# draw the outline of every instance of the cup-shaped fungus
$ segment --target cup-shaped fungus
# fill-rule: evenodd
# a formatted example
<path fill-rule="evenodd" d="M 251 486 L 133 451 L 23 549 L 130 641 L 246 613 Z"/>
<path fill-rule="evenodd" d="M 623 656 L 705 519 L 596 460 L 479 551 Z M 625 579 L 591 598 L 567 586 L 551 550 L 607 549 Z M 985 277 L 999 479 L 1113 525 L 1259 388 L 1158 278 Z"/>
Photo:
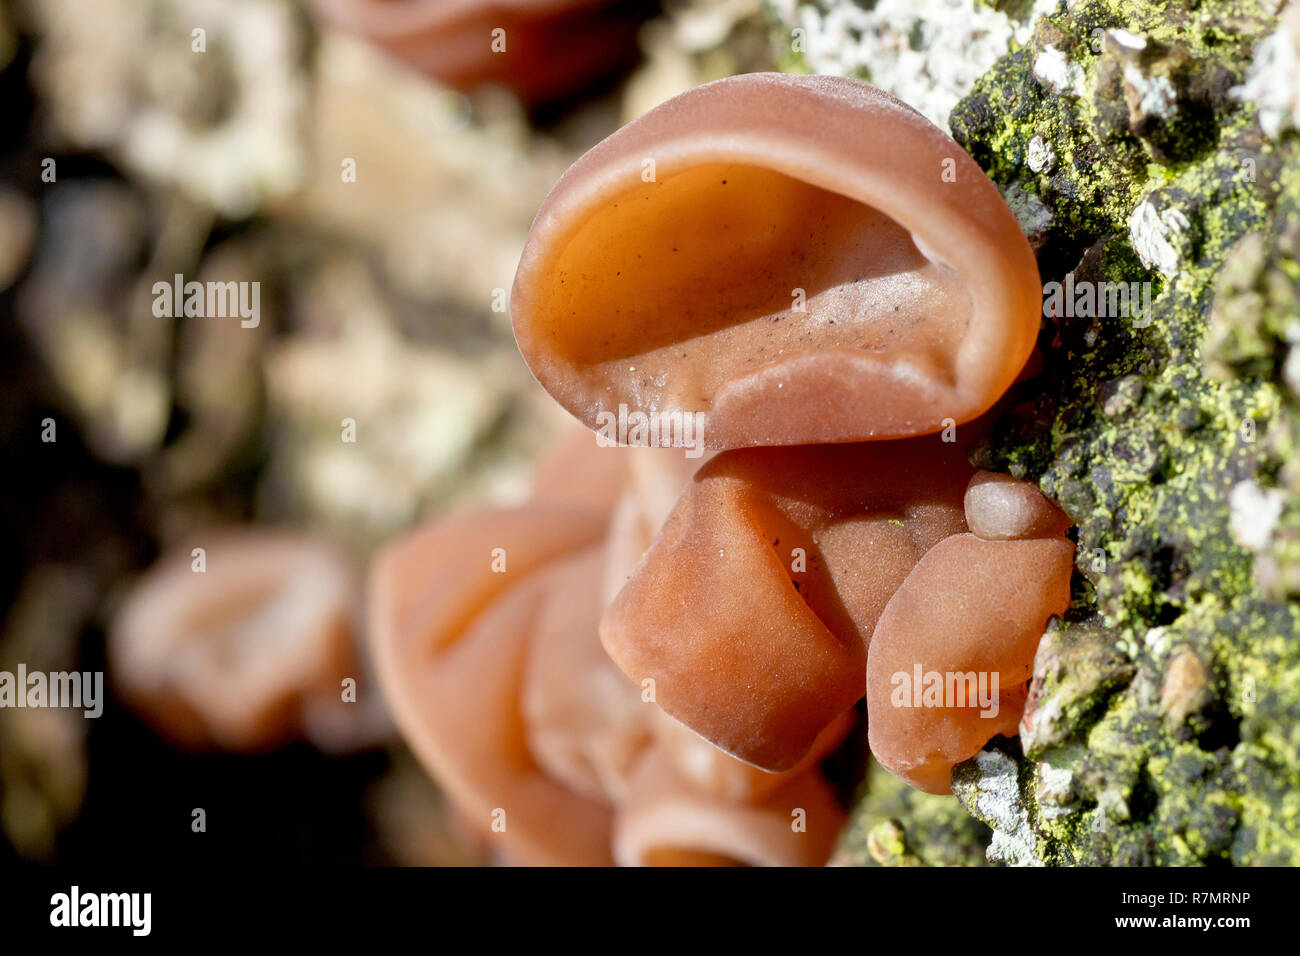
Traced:
<path fill-rule="evenodd" d="M 656 747 L 673 766 L 675 776 L 695 790 L 735 803 L 753 803 L 761 801 L 795 777 L 811 771 L 839 745 L 857 720 L 853 710 L 843 714 L 824 729 L 802 760 L 787 772 L 771 772 L 760 769 L 725 752 L 656 707 L 653 712 L 652 723 Z"/>
<path fill-rule="evenodd" d="M 668 713 L 726 752 L 766 770 L 788 770 L 806 756 L 820 733 L 864 694 L 868 642 L 885 605 L 922 555 L 943 538 L 966 530 L 961 501 L 972 470 L 959 446 L 928 437 L 906 441 L 738 450 L 722 453 L 698 471 L 647 554 L 601 619 L 601 638 L 610 656 L 636 684 L 652 679 L 658 704 Z"/>
<path fill-rule="evenodd" d="M 116 617 L 107 642 L 110 673 L 121 696 L 175 744 L 191 749 L 261 750 L 316 731 L 328 748 L 332 734 L 352 735 L 347 722 L 329 719 L 337 707 L 355 707 L 358 720 L 366 709 L 360 704 L 341 704 L 344 678 L 360 678 L 354 634 L 360 595 L 359 574 L 343 557 L 321 542 L 290 532 L 243 528 L 194 536 L 192 545 L 162 558 L 130 591 Z"/>
<path fill-rule="evenodd" d="M 691 786 L 666 753 L 656 747 L 646 754 L 631 781 L 631 794 L 617 812 L 614 825 L 614 858 L 620 865 L 663 866 L 820 866 L 826 862 L 844 817 L 828 785 L 816 771 L 780 777 L 782 785 L 758 799 L 746 803 Z"/>
<path fill-rule="evenodd" d="M 551 572 L 547 595 L 538 613 L 528 651 L 521 701 L 530 751 L 547 772 L 575 792 L 597 800 L 617 802 L 625 796 L 634 763 L 650 739 L 650 722 L 654 712 L 605 654 L 598 640 L 598 624 L 604 605 L 600 588 L 605 549 L 599 546 L 569 560 Z"/>
<path fill-rule="evenodd" d="M 407 64 L 449 86 L 466 90 L 489 82 L 508 86 L 529 103 L 547 103 L 616 72 L 636 52 L 636 30 L 647 9 L 645 2 L 614 4 L 606 0 L 312 0 L 311 5 L 326 22 L 376 44 Z"/>
<path fill-rule="evenodd" d="M 371 574 L 370 634 L 380 682 L 402 735 L 458 807 L 483 832 L 499 836 L 511 859 L 528 864 L 597 865 L 610 863 L 610 811 L 605 801 L 587 796 L 551 777 L 529 743 L 540 742 L 543 760 L 563 764 L 582 789 L 596 790 L 603 784 L 602 771 L 580 772 L 562 735 L 530 734 L 528 714 L 558 713 L 568 722 L 583 718 L 581 708 L 569 714 L 534 685 L 545 677 L 529 674 L 529 645 L 545 606 L 551 576 L 569 559 L 598 544 L 606 521 L 601 513 L 534 503 L 525 509 L 475 511 L 433 523 L 388 546 L 376 559 Z"/>
<path fill-rule="evenodd" d="M 711 448 L 860 441 L 920 435 L 972 419 L 994 404 L 1025 364 L 1039 328 L 1042 290 L 1034 257 L 1011 211 L 982 170 L 952 139 L 903 103 L 865 83 L 836 77 L 747 74 L 717 81 L 684 93 L 628 124 L 584 155 L 560 179 L 535 217 L 516 276 L 511 303 L 514 332 L 524 358 L 546 391 L 588 427 L 601 428 L 644 415 L 656 438 L 690 445 L 690 431 Z"/>
<path fill-rule="evenodd" d="M 976 534 L 958 534 L 941 541 L 922 558 L 884 608 L 869 649 L 867 683 L 870 747 L 880 764 L 913 786 L 932 793 L 949 793 L 952 766 L 975 755 L 993 736 L 1017 734 L 1037 646 L 1050 616 L 1063 613 L 1069 605 L 1074 544 L 1062 534 L 1071 522 L 1032 485 L 982 472 L 973 478 L 965 499 L 967 521 Z"/>
<path fill-rule="evenodd" d="M 803 761 L 786 773 L 768 773 L 741 762 L 665 716 L 645 687 L 632 684 L 607 656 L 598 635 L 610 568 L 621 577 L 631 553 L 645 548 L 658 521 L 696 464 L 667 449 L 601 449 L 563 442 L 536 476 L 533 499 L 526 508 L 472 512 L 432 523 L 389 546 L 376 560 L 371 574 L 370 629 L 381 684 L 406 739 L 472 828 L 492 841 L 508 861 L 535 864 L 605 864 L 617 860 L 640 864 L 672 863 L 821 864 L 843 816 L 817 765 L 845 736 L 855 717 L 848 713 L 824 729 Z M 591 470 L 601 487 L 621 475 L 627 488 L 612 516 L 608 488 L 593 497 L 593 507 L 579 507 L 562 477 L 566 460 L 571 469 Z"/>
<path fill-rule="evenodd" d="M 790 774 L 764 774 L 714 749 L 704 740 L 674 741 L 654 722 L 668 719 L 611 663 L 598 638 L 604 544 L 582 543 L 594 530 L 590 514 L 535 503 L 525 510 L 473 513 L 434 524 L 394 544 L 377 559 L 372 580 L 372 630 L 380 676 L 402 732 L 472 827 L 499 840 L 506 860 L 529 864 L 688 863 L 821 864 L 844 814 L 815 767 L 846 731 L 848 720 L 838 722 L 819 738 L 817 750 Z M 494 574 L 484 569 L 490 541 L 522 567 Z"/>
<path fill-rule="evenodd" d="M 808 756 L 788 773 L 768 773 L 736 760 L 668 717 L 612 664 L 599 642 L 601 565 L 606 549 L 597 546 L 549 571 L 547 589 L 530 640 L 521 701 L 529 748 L 541 767 L 576 793 L 615 805 L 612 844 L 615 862 L 624 865 L 748 864 L 753 865 L 821 865 L 845 815 L 816 767 L 851 728 L 855 715 L 847 713 L 825 730 Z"/>

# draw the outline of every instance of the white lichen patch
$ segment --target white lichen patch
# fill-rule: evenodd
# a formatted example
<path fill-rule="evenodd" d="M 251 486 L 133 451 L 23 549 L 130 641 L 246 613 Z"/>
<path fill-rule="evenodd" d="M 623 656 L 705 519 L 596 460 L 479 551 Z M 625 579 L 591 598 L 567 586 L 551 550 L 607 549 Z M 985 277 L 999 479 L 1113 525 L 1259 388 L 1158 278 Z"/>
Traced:
<path fill-rule="evenodd" d="M 1234 541 L 1241 546 L 1255 552 L 1263 551 L 1269 544 L 1282 513 L 1286 494 L 1280 489 L 1263 489 L 1251 481 L 1243 481 L 1234 486 L 1229 495 L 1230 515 L 1230 530 Z"/>
<path fill-rule="evenodd" d="M 1050 739 L 1057 723 L 1062 715 L 1063 701 L 1059 696 L 1049 695 L 1041 700 L 1032 711 L 1027 711 L 1022 717 L 1019 728 L 1022 745 L 1025 749 L 1032 749 L 1042 741 Z"/>
<path fill-rule="evenodd" d="M 901 98 L 937 124 L 945 127 L 952 108 L 973 86 L 976 80 L 1007 52 L 1010 41 L 1028 42 L 1034 20 L 1058 7 L 1058 0 L 1037 0 L 1023 21 L 1014 20 L 984 4 L 960 0 L 880 0 L 869 7 L 844 0 L 772 0 L 771 7 L 778 18 L 790 28 L 792 42 L 813 73 L 861 77 Z"/>
<path fill-rule="evenodd" d="M 1033 65 L 1033 74 L 1043 87 L 1051 92 L 1059 95 L 1082 96 L 1085 90 L 1085 76 L 1082 66 L 1068 59 L 1064 52 L 1049 44 L 1040 52 Z"/>
<path fill-rule="evenodd" d="M 1147 268 L 1154 268 L 1167 278 L 1174 276 L 1178 270 L 1190 224 L 1184 213 L 1174 207 L 1160 209 L 1149 199 L 1145 199 L 1134 209 L 1129 222 L 1129 239 L 1136 253 Z"/>
<path fill-rule="evenodd" d="M 1005 754 L 997 751 L 983 751 L 974 758 L 979 775 L 973 790 L 965 794 L 968 805 L 974 814 L 989 825 L 994 832 L 986 854 L 990 861 L 1022 866 L 1043 866 L 1043 862 L 1036 854 L 1032 827 L 1019 790 L 1017 764 Z"/>
<path fill-rule="evenodd" d="M 1300 346 L 1292 344 L 1288 351 L 1287 357 L 1283 364 L 1282 373 L 1283 380 L 1293 392 L 1300 394 Z M 1288 329 L 1288 340 L 1294 343 L 1295 340 Z"/>
<path fill-rule="evenodd" d="M 1167 652 L 1169 645 L 1168 628 L 1161 626 L 1148 629 L 1144 638 L 1144 644 L 1147 650 L 1155 657 L 1161 657 Z"/>
<path fill-rule="evenodd" d="M 1026 159 L 1027 164 L 1032 171 L 1036 173 L 1050 174 L 1055 165 L 1056 154 L 1052 145 L 1041 136 L 1035 135 L 1027 146 Z"/>
<path fill-rule="evenodd" d="M 1123 29 L 1113 29 L 1106 32 L 1108 37 L 1119 46 L 1132 51 L 1140 51 L 1145 49 L 1147 45 L 1146 38 Z"/>
<path fill-rule="evenodd" d="M 83 148 L 107 150 L 142 177 L 180 186 L 186 193 L 231 217 L 248 216 L 264 202 L 288 195 L 300 182 L 307 162 L 301 139 L 307 96 L 300 63 L 306 41 L 295 9 L 284 0 L 178 0 L 169 4 L 154 0 L 47 0 L 32 7 L 42 38 L 34 57 L 32 77 L 50 105 L 54 125 L 63 138 Z"/>
<path fill-rule="evenodd" d="M 1044 243 L 1053 220 L 1052 213 L 1037 195 L 1019 183 L 1014 183 L 1004 191 L 1004 198 L 1032 247 L 1037 251 Z"/>
<path fill-rule="evenodd" d="M 1098 797 L 1098 807 L 1107 820 L 1120 822 L 1127 821 L 1131 815 L 1126 794 L 1118 787 L 1108 787 L 1101 792 Z"/>
<path fill-rule="evenodd" d="M 1124 78 L 1127 85 L 1133 92 L 1137 101 L 1137 111 L 1143 116 L 1153 116 L 1168 120 L 1173 118 L 1178 112 L 1178 107 L 1176 91 L 1168 77 L 1159 74 L 1149 75 L 1145 74 L 1133 63 L 1124 66 Z"/>
<path fill-rule="evenodd" d="M 1056 819 L 1077 812 L 1078 807 L 1074 790 L 1074 773 L 1067 767 L 1057 767 L 1047 762 L 1040 762 L 1037 766 L 1037 793 L 1043 815 L 1049 819 Z"/>
<path fill-rule="evenodd" d="M 1300 6 L 1292 5 L 1285 14 L 1278 30 L 1266 38 L 1256 47 L 1254 59 L 1242 85 L 1233 88 L 1232 95 L 1238 100 L 1255 105 L 1258 110 L 1260 126 L 1269 137 L 1277 139 L 1284 131 L 1300 128 L 1297 119 L 1300 115 Z"/>

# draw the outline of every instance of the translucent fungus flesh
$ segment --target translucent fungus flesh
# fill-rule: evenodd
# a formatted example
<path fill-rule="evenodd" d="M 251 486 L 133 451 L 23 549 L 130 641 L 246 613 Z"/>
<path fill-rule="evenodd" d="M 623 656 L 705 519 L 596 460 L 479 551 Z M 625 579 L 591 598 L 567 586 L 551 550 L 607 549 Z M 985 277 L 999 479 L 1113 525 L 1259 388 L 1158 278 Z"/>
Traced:
<path fill-rule="evenodd" d="M 634 762 L 650 740 L 652 707 L 641 700 L 639 690 L 611 663 L 598 641 L 598 625 L 603 606 L 600 589 L 606 548 L 597 547 L 565 561 L 548 574 L 547 594 L 538 610 L 529 645 L 521 699 L 529 750 L 550 776 L 577 793 L 597 800 L 616 801 L 624 797 Z"/>
<path fill-rule="evenodd" d="M 870 648 L 866 674 L 870 749 L 882 765 L 913 786 L 932 793 L 948 793 L 952 766 L 975 755 L 993 736 L 1016 734 L 1037 646 L 1050 615 L 1063 613 L 1069 603 L 1074 544 L 1062 537 L 988 541 L 969 533 L 949 537 L 930 550 L 911 572 L 881 614 Z"/>
<path fill-rule="evenodd" d="M 354 625 L 360 590 L 357 572 L 343 557 L 322 542 L 294 533 L 263 529 L 229 529 L 194 536 L 195 548 L 183 547 L 164 557 L 134 586 L 114 620 L 108 646 L 111 675 L 118 690 L 164 734 L 186 748 L 258 750 L 282 744 L 302 734 L 325 699 L 337 700 L 340 678 L 359 675 Z"/>
<path fill-rule="evenodd" d="M 522 701 L 528 678 L 528 647 L 547 598 L 548 567 L 599 543 L 606 520 L 596 512 L 536 504 L 524 509 L 470 513 L 436 523 L 395 542 L 377 558 L 372 570 L 370 635 L 380 680 L 399 727 L 418 755 L 467 816 L 483 830 L 498 833 L 514 859 L 523 863 L 590 865 L 609 863 L 609 809 L 605 803 L 574 791 L 547 775 L 530 749 Z"/>
<path fill-rule="evenodd" d="M 1031 351 L 1038 326 L 1039 279 L 1032 254 L 1009 209 L 982 171 L 952 140 L 905 105 L 865 84 L 843 78 L 748 74 L 697 87 L 624 127 L 575 163 L 548 197 L 534 222 L 511 296 L 514 328 L 523 356 L 552 396 L 590 427 L 622 406 L 656 416 L 701 415 L 706 423 L 705 444 L 714 448 L 894 438 L 937 431 L 947 419 L 967 422 L 991 406 L 1015 377 Z"/>
<path fill-rule="evenodd" d="M 739 802 L 692 786 L 681 777 L 666 754 L 654 748 L 646 754 L 632 779 L 629 799 L 618 809 L 613 830 L 613 853 L 619 865 L 710 866 L 816 866 L 824 864 L 845 816 L 824 780 L 817 773 L 796 774 L 781 787 L 754 802 Z"/>
<path fill-rule="evenodd" d="M 602 618 L 601 639 L 616 664 L 637 683 L 651 679 L 662 709 L 720 748 L 765 770 L 786 770 L 800 762 L 824 728 L 863 695 L 867 644 L 888 599 L 920 557 L 941 538 L 965 529 L 960 501 L 971 470 L 958 447 L 931 438 L 903 442 L 731 451 L 718 456 L 696 475 L 647 555 Z"/>
<path fill-rule="evenodd" d="M 964 509 L 967 523 L 972 533 L 989 540 L 1006 540 L 1018 538 L 1061 536 L 1071 525 L 1070 519 L 1033 485 L 1006 474 L 979 471 L 972 477 L 964 498 Z"/>
<path fill-rule="evenodd" d="M 310 7 L 328 23 L 372 41 L 406 63 L 448 85 L 465 90 L 490 82 L 508 86 L 527 102 L 546 103 L 616 71 L 635 49 L 636 30 L 648 7 L 644 2 L 614 4 L 606 0 L 375 0 L 312 0 Z"/>

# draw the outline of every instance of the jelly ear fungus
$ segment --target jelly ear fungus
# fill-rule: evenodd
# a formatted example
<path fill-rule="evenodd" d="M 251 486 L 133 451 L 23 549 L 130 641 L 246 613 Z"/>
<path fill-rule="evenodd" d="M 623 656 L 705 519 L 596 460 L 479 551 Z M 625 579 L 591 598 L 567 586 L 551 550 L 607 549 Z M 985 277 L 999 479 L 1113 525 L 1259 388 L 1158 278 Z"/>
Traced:
<path fill-rule="evenodd" d="M 609 0 L 310 0 L 309 7 L 327 24 L 367 40 L 412 67 L 453 88 L 467 90 L 490 83 L 510 87 L 527 104 L 539 106 L 558 101 L 614 74 L 636 55 L 638 25 L 653 8 L 643 0 L 613 2 Z"/>
<path fill-rule="evenodd" d="M 748 73 L 707 84 L 674 98 L 617 131 L 578 160 L 557 183 L 535 218 L 516 277 L 511 304 L 515 335 L 524 358 L 545 389 L 589 428 L 623 406 L 652 416 L 704 414 L 705 444 L 710 448 L 862 441 L 927 434 L 974 418 L 990 407 L 1015 378 L 1031 352 L 1039 326 L 1041 287 L 1034 256 L 1009 207 L 981 169 L 952 139 L 908 106 L 867 84 L 844 78 Z"/>

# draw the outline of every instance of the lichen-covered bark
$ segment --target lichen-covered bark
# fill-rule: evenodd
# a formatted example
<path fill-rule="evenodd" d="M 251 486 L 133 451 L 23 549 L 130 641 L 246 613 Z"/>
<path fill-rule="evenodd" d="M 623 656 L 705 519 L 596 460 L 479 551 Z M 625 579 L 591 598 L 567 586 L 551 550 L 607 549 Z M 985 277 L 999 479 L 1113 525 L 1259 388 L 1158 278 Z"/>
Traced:
<path fill-rule="evenodd" d="M 830 866 L 979 866 L 987 864 L 985 849 L 992 836 L 989 826 L 973 818 L 954 798 L 929 794 L 912 788 L 872 761 L 855 808 L 853 821 L 842 833 Z"/>
<path fill-rule="evenodd" d="M 1037 482 L 1078 523 L 1078 569 L 1073 608 L 1043 639 L 1021 740 L 996 742 L 953 774 L 957 799 L 992 830 L 988 858 L 1018 864 L 1300 864 L 1300 636 L 1294 599 L 1300 588 L 1300 471 L 1289 466 L 1300 431 L 1300 357 L 1287 364 L 1300 330 L 1300 170 L 1296 137 L 1272 114 L 1262 124 L 1257 92 L 1297 78 L 1248 78 L 1256 46 L 1280 29 L 1274 5 L 1250 0 L 1199 4 L 1081 0 L 1035 22 L 1030 42 L 999 60 L 951 112 L 951 131 L 1005 193 L 1038 251 L 1044 281 L 1151 283 L 1149 312 L 1098 316 L 1084 303 L 1044 318 L 1044 374 L 1019 393 L 975 463 Z M 957 863 L 926 841 L 951 837 L 930 825 L 916 802 L 883 803 L 872 785 L 842 846 L 884 842 L 880 815 L 888 812 L 893 851 L 866 857 Z"/>

